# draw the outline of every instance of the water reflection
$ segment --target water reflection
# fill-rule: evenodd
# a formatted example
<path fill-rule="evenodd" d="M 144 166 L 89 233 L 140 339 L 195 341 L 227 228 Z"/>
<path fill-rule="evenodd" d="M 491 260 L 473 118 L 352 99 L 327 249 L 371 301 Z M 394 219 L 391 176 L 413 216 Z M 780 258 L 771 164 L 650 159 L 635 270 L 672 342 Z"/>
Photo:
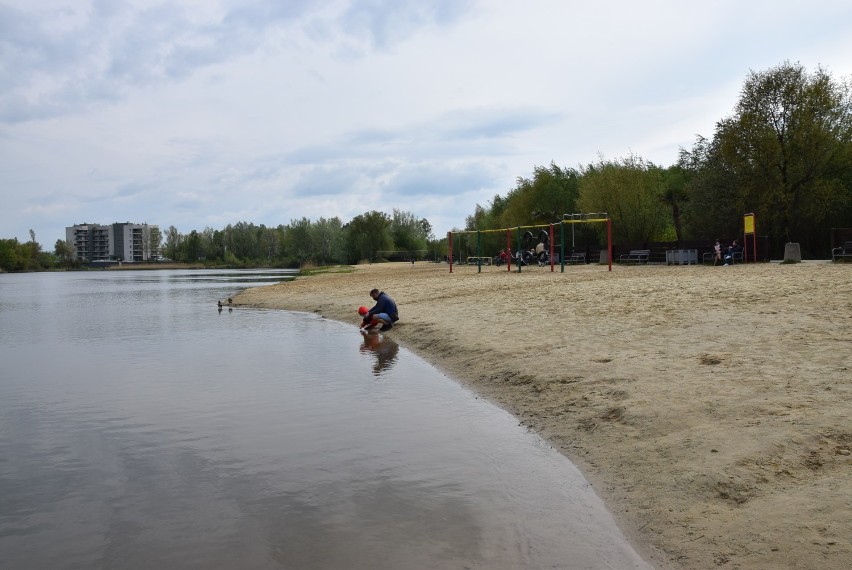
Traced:
<path fill-rule="evenodd" d="M 385 372 L 389 371 L 397 359 L 397 355 L 399 351 L 399 345 L 394 341 L 375 331 L 366 331 L 362 330 L 363 343 L 359 349 L 362 354 L 373 354 L 376 360 L 373 370 L 373 374 L 378 377 L 382 376 Z"/>
<path fill-rule="evenodd" d="M 393 569 L 646 568 L 621 535 L 594 491 L 570 463 L 537 437 L 520 428 L 514 418 L 471 394 L 396 343 L 393 334 L 355 335 L 355 324 L 342 324 L 311 314 L 243 308 L 214 317 L 210 309 L 239 289 L 233 280 L 209 282 L 210 273 L 83 272 L 0 276 L 0 569 L 11 568 L 202 568 L 210 570 L 237 568 Z M 247 279 L 246 272 L 234 271 L 226 275 Z"/>

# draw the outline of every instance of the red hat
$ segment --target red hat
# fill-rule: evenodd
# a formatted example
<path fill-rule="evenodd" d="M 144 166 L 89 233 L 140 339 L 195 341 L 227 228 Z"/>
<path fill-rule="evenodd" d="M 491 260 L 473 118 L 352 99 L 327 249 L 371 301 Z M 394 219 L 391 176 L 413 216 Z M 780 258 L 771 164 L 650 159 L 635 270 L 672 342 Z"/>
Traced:
<path fill-rule="evenodd" d="M 362 316 L 364 316 L 369 312 L 367 308 L 364 306 L 360 306 L 358 309 L 358 313 Z"/>

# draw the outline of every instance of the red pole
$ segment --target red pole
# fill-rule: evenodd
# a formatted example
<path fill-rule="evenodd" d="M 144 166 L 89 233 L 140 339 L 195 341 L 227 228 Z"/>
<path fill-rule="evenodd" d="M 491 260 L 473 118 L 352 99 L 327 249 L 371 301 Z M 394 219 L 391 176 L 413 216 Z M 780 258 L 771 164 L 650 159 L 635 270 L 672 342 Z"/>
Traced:
<path fill-rule="evenodd" d="M 550 227 L 550 258 L 551 272 L 554 272 L 554 232 L 553 225 L 551 222 Z"/>
<path fill-rule="evenodd" d="M 611 273 L 612 265 L 612 234 L 611 219 L 607 218 L 607 228 L 608 250 L 608 260 L 609 270 Z"/>
<path fill-rule="evenodd" d="M 453 260 L 452 237 L 452 233 L 448 231 L 449 258 L 449 272 L 452 273 L 453 271 Z"/>
<path fill-rule="evenodd" d="M 757 234 L 756 229 L 756 216 L 754 216 L 753 239 L 753 262 L 757 262 L 757 251 L 756 238 Z"/>

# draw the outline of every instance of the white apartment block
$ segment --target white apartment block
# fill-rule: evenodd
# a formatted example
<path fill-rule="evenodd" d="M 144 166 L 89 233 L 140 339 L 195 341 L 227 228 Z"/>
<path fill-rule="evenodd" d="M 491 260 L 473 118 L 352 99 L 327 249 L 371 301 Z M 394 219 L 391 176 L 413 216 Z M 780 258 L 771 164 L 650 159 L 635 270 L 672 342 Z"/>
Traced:
<path fill-rule="evenodd" d="M 73 250 L 75 259 L 90 261 L 147 261 L 159 258 L 159 240 L 155 236 L 159 235 L 158 225 L 136 224 L 127 222 L 108 225 L 88 224 L 79 224 L 66 228 L 66 240 Z"/>

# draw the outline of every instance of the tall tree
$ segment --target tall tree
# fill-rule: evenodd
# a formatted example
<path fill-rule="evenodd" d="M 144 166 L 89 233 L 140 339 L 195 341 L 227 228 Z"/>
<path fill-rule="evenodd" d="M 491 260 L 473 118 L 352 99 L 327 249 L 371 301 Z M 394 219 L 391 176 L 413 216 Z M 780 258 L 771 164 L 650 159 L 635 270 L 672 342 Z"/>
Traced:
<path fill-rule="evenodd" d="M 424 231 L 424 227 L 420 220 L 415 214 L 394 208 L 391 220 L 390 229 L 395 249 L 399 251 L 407 251 L 412 252 L 426 250 L 427 246 L 427 235 Z"/>
<path fill-rule="evenodd" d="M 162 239 L 162 234 L 158 226 L 154 225 L 150 226 L 146 225 L 148 232 L 147 246 L 149 258 L 157 258 L 161 255 Z"/>
<path fill-rule="evenodd" d="M 337 216 L 329 219 L 324 218 L 320 218 L 312 225 L 311 230 L 312 234 L 311 238 L 316 247 L 317 262 L 322 263 L 342 263 L 346 261 L 345 248 L 345 235 L 342 222 Z"/>
<path fill-rule="evenodd" d="M 390 230 L 392 220 L 384 213 L 374 210 L 357 216 L 351 220 L 347 227 L 349 240 L 355 260 L 367 259 L 372 261 L 377 256 L 377 252 L 393 249 L 393 241 Z"/>
<path fill-rule="evenodd" d="M 678 167 L 688 174 L 687 191 L 689 200 L 683 204 L 683 219 L 689 235 L 694 238 L 710 240 L 715 239 L 728 239 L 738 235 L 742 228 L 741 216 L 744 210 L 736 174 L 723 160 L 717 148 L 719 143 L 714 139 L 709 140 L 699 135 L 691 150 L 681 149 L 679 154 Z"/>
<path fill-rule="evenodd" d="M 500 211 L 496 218 L 496 227 L 510 227 L 520 225 L 542 224 L 557 221 L 566 213 L 574 213 L 579 195 L 580 172 L 571 168 L 561 168 L 552 161 L 549 167 L 535 166 L 532 178 L 518 177 L 515 188 L 508 193 L 505 200 L 500 200 L 496 197 L 492 204 L 492 211 Z"/>
<path fill-rule="evenodd" d="M 241 221 L 232 226 L 229 225 L 226 229 L 230 238 L 229 251 L 240 260 L 255 260 L 265 257 L 261 252 L 259 246 L 257 227 L 253 223 Z"/>
<path fill-rule="evenodd" d="M 184 239 L 182 243 L 182 247 L 183 253 L 181 257 L 184 261 L 192 263 L 199 261 L 203 256 L 201 246 L 201 238 L 196 230 L 192 230 Z"/>
<path fill-rule="evenodd" d="M 312 223 L 308 218 L 304 217 L 298 220 L 292 220 L 288 226 L 285 235 L 284 248 L 287 258 L 301 266 L 306 260 L 315 260 L 315 248 L 313 238 Z"/>
<path fill-rule="evenodd" d="M 612 220 L 613 238 L 616 243 L 642 243 L 662 238 L 667 226 L 668 213 L 659 205 L 665 190 L 665 181 L 662 169 L 636 155 L 631 154 L 626 158 L 609 161 L 603 159 L 583 169 L 583 176 L 580 182 L 580 197 L 577 204 L 583 212 L 607 212 Z"/>
<path fill-rule="evenodd" d="M 784 63 L 767 71 L 749 72 L 733 116 L 717 123 L 715 149 L 720 155 L 720 164 L 734 172 L 740 189 L 741 213 L 756 212 L 759 225 L 777 240 L 802 242 L 805 249 L 826 248 L 828 233 L 825 226 L 840 212 L 849 213 L 852 191 L 849 184 L 852 167 L 852 96 L 849 82 L 837 82 L 821 67 L 810 75 L 801 64 Z"/>
<path fill-rule="evenodd" d="M 39 260 L 42 250 L 41 246 L 36 240 L 36 235 L 34 230 L 30 228 L 29 233 L 30 237 L 30 241 L 26 244 L 30 249 L 30 258 L 32 266 L 31 269 L 36 269 L 39 264 Z"/>
<path fill-rule="evenodd" d="M 55 244 L 54 253 L 59 263 L 65 267 L 69 267 L 73 265 L 73 249 L 67 241 L 60 239 L 58 239 Z"/>
<path fill-rule="evenodd" d="M 0 269 L 7 271 L 18 271 L 26 269 L 26 263 L 22 245 L 18 241 L 16 237 L 11 239 L 0 239 Z"/>
<path fill-rule="evenodd" d="M 215 230 L 209 226 L 204 228 L 200 235 L 201 247 L 204 257 L 210 262 L 216 261 L 220 262 L 224 261 L 225 256 L 224 235 L 223 231 Z"/>
<path fill-rule="evenodd" d="M 678 244 L 683 240 L 682 206 L 689 200 L 688 190 L 688 184 L 689 172 L 685 169 L 677 165 L 667 168 L 664 172 L 664 185 L 663 192 L 660 198 L 663 203 L 668 207 L 671 213 L 673 226 Z"/>
<path fill-rule="evenodd" d="M 181 244 L 183 237 L 174 225 L 167 228 L 164 247 L 166 257 L 175 261 L 181 261 L 180 254 L 181 256 Z"/>

